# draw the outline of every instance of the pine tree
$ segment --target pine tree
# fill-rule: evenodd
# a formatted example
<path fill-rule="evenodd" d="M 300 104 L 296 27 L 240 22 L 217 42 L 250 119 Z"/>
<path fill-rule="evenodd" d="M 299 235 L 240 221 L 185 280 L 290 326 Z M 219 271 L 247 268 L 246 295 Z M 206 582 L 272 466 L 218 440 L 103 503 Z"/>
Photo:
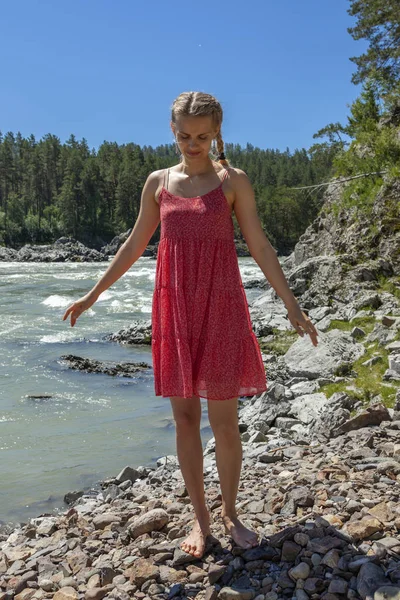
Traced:
<path fill-rule="evenodd" d="M 400 9 L 399 0 L 350 0 L 351 7 L 347 10 L 349 14 L 357 19 L 356 25 L 347 29 L 355 40 L 365 39 L 370 43 L 366 52 L 359 56 L 350 58 L 357 66 L 357 70 L 352 76 L 352 82 L 357 85 L 369 78 L 375 81 L 379 89 L 379 94 L 384 99 L 386 107 L 389 109 L 399 102 L 400 92 Z"/>

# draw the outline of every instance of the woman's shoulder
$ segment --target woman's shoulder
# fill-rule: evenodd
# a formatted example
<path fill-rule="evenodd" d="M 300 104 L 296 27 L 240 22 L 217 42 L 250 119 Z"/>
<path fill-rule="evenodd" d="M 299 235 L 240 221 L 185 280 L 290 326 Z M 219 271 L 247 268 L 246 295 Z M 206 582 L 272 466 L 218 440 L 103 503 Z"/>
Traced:
<path fill-rule="evenodd" d="M 153 171 L 149 173 L 148 178 L 152 180 L 157 180 L 161 177 L 163 177 L 167 169 L 165 168 L 161 168 L 163 169 L 158 169 Z"/>
<path fill-rule="evenodd" d="M 165 181 L 166 175 L 168 169 L 166 168 L 161 168 L 163 169 L 158 169 L 151 172 L 149 174 L 147 178 L 147 180 L 158 192 L 158 188 L 163 186 Z"/>
<path fill-rule="evenodd" d="M 228 165 L 230 166 L 223 167 L 226 168 L 228 170 L 231 175 L 235 176 L 246 175 L 245 171 L 237 167 L 235 167 Z"/>
<path fill-rule="evenodd" d="M 231 195 L 232 199 L 232 205 L 238 197 L 242 197 L 247 198 L 252 191 L 252 185 L 248 176 L 245 171 L 239 168 L 230 166 L 226 167 L 228 171 L 226 178 L 228 181 L 228 189 L 226 192 L 227 196 Z"/>
<path fill-rule="evenodd" d="M 235 167 L 233 167 L 229 165 L 230 166 L 223 166 L 223 170 L 222 168 L 221 171 L 226 169 L 228 172 L 227 177 L 230 177 L 229 178 L 232 183 L 239 182 L 239 183 L 244 180 L 249 180 L 249 179 L 245 171 L 239 168 Z"/>

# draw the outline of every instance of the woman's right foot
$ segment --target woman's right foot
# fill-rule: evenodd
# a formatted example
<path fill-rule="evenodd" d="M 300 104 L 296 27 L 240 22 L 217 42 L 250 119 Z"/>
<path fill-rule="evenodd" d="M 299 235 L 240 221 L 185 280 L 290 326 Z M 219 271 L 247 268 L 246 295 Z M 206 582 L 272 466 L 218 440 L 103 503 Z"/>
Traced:
<path fill-rule="evenodd" d="M 210 535 L 210 523 L 209 519 L 200 525 L 198 520 L 199 519 L 195 518 L 194 524 L 191 532 L 185 540 L 181 544 L 181 549 L 197 558 L 202 558 L 205 548 L 207 535 Z"/>

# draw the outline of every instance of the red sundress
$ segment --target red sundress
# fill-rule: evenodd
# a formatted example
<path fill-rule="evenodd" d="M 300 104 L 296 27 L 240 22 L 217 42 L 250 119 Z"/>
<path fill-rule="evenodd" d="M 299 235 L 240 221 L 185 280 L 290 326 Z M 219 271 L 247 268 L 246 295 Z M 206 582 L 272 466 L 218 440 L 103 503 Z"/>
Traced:
<path fill-rule="evenodd" d="M 235 249 L 232 210 L 221 187 L 228 172 L 226 168 L 220 185 L 202 196 L 182 197 L 171 194 L 165 181 L 159 196 L 161 230 L 157 256 L 155 282 L 152 303 L 152 351 L 155 395 L 165 397 L 178 396 L 184 398 L 196 396 L 213 400 L 222 400 L 254 395 L 267 390 L 267 381 L 259 345 L 253 330 Z"/>

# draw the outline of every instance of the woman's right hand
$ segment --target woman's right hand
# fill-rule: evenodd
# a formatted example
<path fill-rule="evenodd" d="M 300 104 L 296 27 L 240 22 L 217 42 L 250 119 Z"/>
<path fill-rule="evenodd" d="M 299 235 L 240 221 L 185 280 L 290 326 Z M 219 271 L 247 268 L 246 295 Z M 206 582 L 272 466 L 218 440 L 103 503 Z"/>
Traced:
<path fill-rule="evenodd" d="M 76 301 L 71 305 L 67 308 L 63 316 L 63 322 L 67 318 L 70 313 L 71 315 L 71 328 L 75 325 L 76 321 L 81 314 L 95 303 L 98 298 L 89 292 L 89 293 L 84 296 Z"/>

